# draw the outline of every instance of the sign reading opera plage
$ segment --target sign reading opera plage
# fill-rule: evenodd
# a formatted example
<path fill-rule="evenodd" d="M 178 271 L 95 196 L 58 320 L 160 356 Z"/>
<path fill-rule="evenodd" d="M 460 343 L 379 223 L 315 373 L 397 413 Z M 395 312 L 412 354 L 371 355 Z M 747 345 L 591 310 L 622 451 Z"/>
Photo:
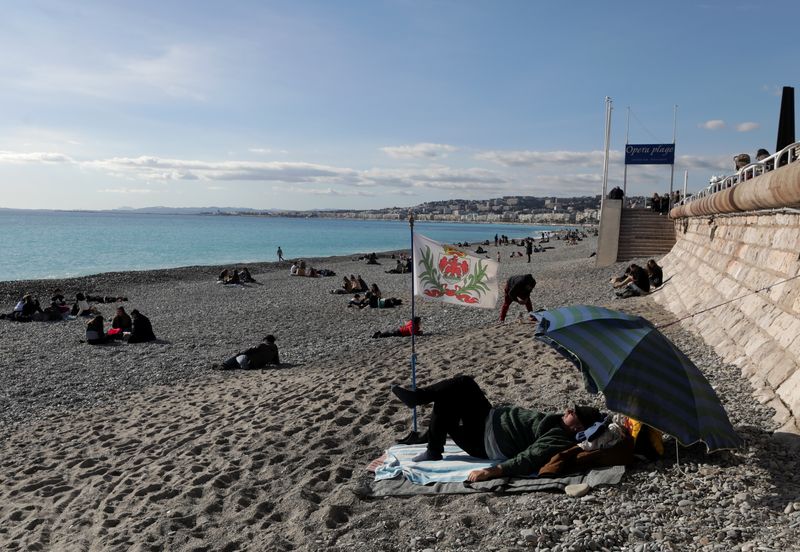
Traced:
<path fill-rule="evenodd" d="M 638 164 L 663 164 L 670 165 L 674 164 L 675 144 L 630 144 L 626 145 L 625 154 L 625 165 Z"/>

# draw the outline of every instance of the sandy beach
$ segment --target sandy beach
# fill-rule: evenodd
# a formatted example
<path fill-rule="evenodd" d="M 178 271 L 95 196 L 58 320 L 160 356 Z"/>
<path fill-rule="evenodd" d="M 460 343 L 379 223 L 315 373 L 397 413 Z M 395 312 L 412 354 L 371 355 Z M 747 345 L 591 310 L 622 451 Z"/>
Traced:
<path fill-rule="evenodd" d="M 709 378 L 745 444 L 741 450 L 706 455 L 702 445 L 682 449 L 677 467 L 674 443 L 662 460 L 630 467 L 620 485 L 598 488 L 579 500 L 560 493 L 496 494 L 376 499 L 363 496 L 370 479 L 365 466 L 410 430 L 410 411 L 389 393 L 391 383 L 409 383 L 410 340 L 370 338 L 375 331 L 397 328 L 411 313 L 410 276 L 384 273 L 395 265 L 389 254 L 381 255 L 381 265 L 368 265 L 351 257 L 306 260 L 315 267 L 332 269 L 338 276 L 323 278 L 290 277 L 287 264 L 246 264 L 258 283 L 242 287 L 216 284 L 221 267 L 195 267 L 158 271 L 114 273 L 69 280 L 0 283 L 0 306 L 7 313 L 24 291 L 46 299 L 57 286 L 70 298 L 78 291 L 127 297 L 126 310 L 137 308 L 151 319 L 158 341 L 144 344 L 85 345 L 83 321 L 14 323 L 0 319 L 0 547 L 4 550 L 106 551 L 363 550 L 677 550 L 796 550 L 800 541 L 800 462 L 796 437 L 774 433 L 773 412 L 758 402 L 737 367 L 722 362 L 707 345 L 677 324 L 663 330 Z M 474 376 L 495 404 L 509 403 L 557 412 L 575 401 L 603 406 L 601 397 L 588 395 L 576 369 L 549 347 L 533 339 L 533 326 L 516 319 L 525 309 L 512 305 L 506 325 L 497 325 L 498 310 L 473 309 L 417 300 L 425 334 L 417 339 L 419 385 L 462 373 Z M 538 283 L 533 295 L 534 309 L 581 303 L 609 306 L 665 324 L 675 318 L 648 298 L 615 299 L 607 279 L 623 272 L 623 265 L 594 269 L 595 237 L 573 246 L 555 240 L 528 265 L 525 257 L 508 258 L 517 247 L 501 247 L 501 279 L 530 271 Z M 283 363 L 278 369 L 227 372 L 211 369 L 234 353 L 258 343 L 267 333 L 275 334 Z M 328 293 L 348 274 L 358 274 L 404 304 L 397 309 L 346 309 L 349 296 Z M 110 320 L 116 305 L 102 304 L 97 307 Z M 497 247 L 486 247 L 494 260 Z"/>

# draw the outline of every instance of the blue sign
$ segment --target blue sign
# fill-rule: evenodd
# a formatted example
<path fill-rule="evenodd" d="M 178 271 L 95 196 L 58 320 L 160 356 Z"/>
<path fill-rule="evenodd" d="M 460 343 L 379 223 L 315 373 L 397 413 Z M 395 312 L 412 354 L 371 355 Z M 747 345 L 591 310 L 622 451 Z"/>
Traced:
<path fill-rule="evenodd" d="M 647 164 L 651 165 L 658 164 L 674 165 L 675 143 L 670 144 L 630 144 L 626 145 L 625 154 L 625 165 L 640 164 Z"/>

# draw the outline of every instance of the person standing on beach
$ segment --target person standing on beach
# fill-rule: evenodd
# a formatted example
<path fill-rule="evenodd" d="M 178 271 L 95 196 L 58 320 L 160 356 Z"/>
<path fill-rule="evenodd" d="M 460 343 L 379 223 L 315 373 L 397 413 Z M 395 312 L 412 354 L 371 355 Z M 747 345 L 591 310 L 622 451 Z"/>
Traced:
<path fill-rule="evenodd" d="M 277 249 L 277 254 L 278 260 L 279 262 L 284 261 L 282 249 L 279 245 Z"/>
<path fill-rule="evenodd" d="M 503 323 L 511 303 L 516 302 L 525 305 L 528 313 L 532 312 L 532 305 L 530 297 L 532 291 L 536 285 L 536 281 L 530 273 L 525 275 L 519 275 L 510 277 L 506 284 L 504 292 L 504 302 L 501 309 L 499 322 Z"/>
<path fill-rule="evenodd" d="M 527 238 L 529 239 L 526 239 L 526 248 L 527 262 L 530 263 L 531 261 L 531 257 L 533 250 L 533 242 L 531 238 Z"/>

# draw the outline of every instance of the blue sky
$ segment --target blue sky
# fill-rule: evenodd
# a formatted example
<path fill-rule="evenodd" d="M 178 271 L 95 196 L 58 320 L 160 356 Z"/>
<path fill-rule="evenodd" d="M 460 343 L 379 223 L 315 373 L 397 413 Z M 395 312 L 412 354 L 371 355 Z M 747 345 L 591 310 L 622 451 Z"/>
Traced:
<path fill-rule="evenodd" d="M 684 170 L 689 170 L 689 190 L 705 187 L 711 175 L 732 173 L 734 154 L 775 148 L 781 86 L 798 86 L 796 30 L 800 7 L 796 0 L 762 1 L 583 2 L 370 0 L 360 1 L 18 1 L 6 2 L 0 24 L 0 89 L 0 207 L 76 209 L 161 206 L 232 206 L 265 209 L 362 208 L 409 206 L 432 200 L 527 195 L 563 197 L 601 192 L 605 95 L 614 99 L 609 186 L 622 183 L 627 107 L 631 108 L 630 143 L 672 142 L 674 105 L 678 105 L 675 186 L 682 187 Z M 635 166 L 628 169 L 628 192 L 649 195 L 669 188 L 669 166 Z"/>

